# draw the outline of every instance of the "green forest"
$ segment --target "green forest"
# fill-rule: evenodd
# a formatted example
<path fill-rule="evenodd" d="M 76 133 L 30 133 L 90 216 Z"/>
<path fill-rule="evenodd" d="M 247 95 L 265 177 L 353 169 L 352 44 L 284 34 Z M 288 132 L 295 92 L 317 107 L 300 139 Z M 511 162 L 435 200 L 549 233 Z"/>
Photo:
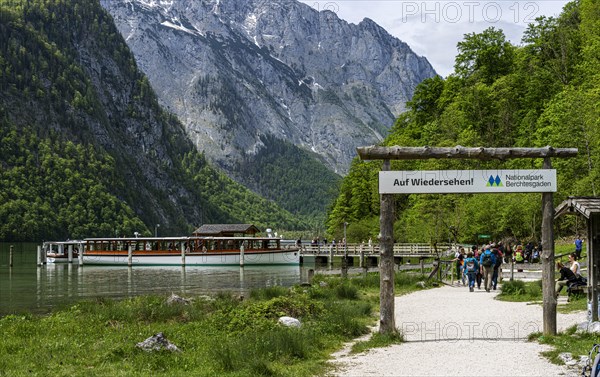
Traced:
<path fill-rule="evenodd" d="M 468 33 L 458 45 L 453 73 L 446 78 L 438 77 L 427 79 L 418 86 L 406 112 L 400 116 L 382 145 L 453 147 L 459 145 L 467 147 L 546 147 L 579 148 L 578 158 L 552 160 L 553 166 L 557 170 L 558 191 L 554 196 L 556 206 L 569 196 L 597 196 L 600 155 L 600 1 L 583 0 L 568 3 L 558 17 L 541 17 L 529 25 L 519 45 L 510 44 L 502 30 L 491 27 L 480 33 Z M 495 239 L 511 238 L 539 241 L 541 222 L 541 194 L 463 194 L 421 195 L 396 195 L 396 217 L 393 236 L 397 242 L 434 242 L 443 241 L 476 242 L 477 234 L 490 234 Z M 340 238 L 344 221 L 348 223 L 348 241 L 360 241 L 377 235 L 379 231 L 379 197 L 377 183 L 381 162 L 362 162 L 355 158 L 348 176 L 342 182 L 340 192 L 328 215 L 328 232 Z M 478 162 L 471 160 L 444 160 L 392 161 L 392 170 L 494 169 L 533 169 L 541 167 L 542 161 L 517 159 L 504 162 Z M 557 236 L 571 236 L 585 229 L 573 215 L 559 219 L 556 231 Z"/>
<path fill-rule="evenodd" d="M 161 109 L 146 77 L 139 71 L 132 55 L 109 15 L 103 10 L 98 1 L 75 0 L 0 0 L 0 221 L 0 241 L 33 241 L 100 236 L 132 236 L 135 231 L 150 236 L 158 223 L 162 235 L 186 235 L 202 223 L 253 223 L 261 228 L 303 229 L 307 227 L 305 221 L 233 181 L 212 167 L 192 145 L 178 120 Z"/>

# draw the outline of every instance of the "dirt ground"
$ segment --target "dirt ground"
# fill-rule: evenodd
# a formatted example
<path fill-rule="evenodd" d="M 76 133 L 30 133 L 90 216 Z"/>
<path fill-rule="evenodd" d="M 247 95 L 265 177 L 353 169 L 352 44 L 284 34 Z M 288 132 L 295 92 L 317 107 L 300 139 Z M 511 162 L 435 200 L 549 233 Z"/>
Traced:
<path fill-rule="evenodd" d="M 396 325 L 404 334 L 406 343 L 372 350 L 362 354 L 350 355 L 347 349 L 335 354 L 333 362 L 337 368 L 335 376 L 494 376 L 545 376 L 578 376 L 580 371 L 552 364 L 539 354 L 550 347 L 527 341 L 527 336 L 533 332 L 542 331 L 542 306 L 536 304 L 505 302 L 494 299 L 496 291 L 488 293 L 484 289 L 471 292 L 465 286 L 445 286 L 395 298 Z M 586 312 L 568 314 L 558 314 L 558 331 L 562 330 L 586 320 Z"/>

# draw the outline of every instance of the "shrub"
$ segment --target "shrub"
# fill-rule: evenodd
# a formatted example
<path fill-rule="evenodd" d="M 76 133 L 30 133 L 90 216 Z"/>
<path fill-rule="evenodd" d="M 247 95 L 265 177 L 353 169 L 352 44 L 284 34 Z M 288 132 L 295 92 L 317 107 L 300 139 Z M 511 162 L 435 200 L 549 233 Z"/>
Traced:
<path fill-rule="evenodd" d="M 337 297 L 341 299 L 357 300 L 358 298 L 358 290 L 355 286 L 349 285 L 351 284 L 347 282 L 343 284 L 336 287 L 335 290 Z"/>
<path fill-rule="evenodd" d="M 289 289 L 284 287 L 278 286 L 274 286 L 261 289 L 254 289 L 250 291 L 250 298 L 259 300 L 262 299 L 267 300 L 281 296 L 285 296 L 289 294 Z"/>
<path fill-rule="evenodd" d="M 524 282 L 520 280 L 514 280 L 512 281 L 507 281 L 503 282 L 501 289 L 502 290 L 502 294 L 507 295 L 521 295 L 526 293 L 526 289 L 525 282 Z"/>

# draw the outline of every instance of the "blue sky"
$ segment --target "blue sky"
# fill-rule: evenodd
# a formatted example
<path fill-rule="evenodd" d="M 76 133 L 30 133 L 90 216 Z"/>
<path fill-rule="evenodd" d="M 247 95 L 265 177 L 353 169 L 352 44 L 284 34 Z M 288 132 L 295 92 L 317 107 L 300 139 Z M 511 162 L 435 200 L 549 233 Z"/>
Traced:
<path fill-rule="evenodd" d="M 418 54 L 427 58 L 439 74 L 445 77 L 452 72 L 456 53 L 456 44 L 461 41 L 466 33 L 480 32 L 491 26 L 504 30 L 505 35 L 515 44 L 519 44 L 526 25 L 540 16 L 557 16 L 568 1 L 561 0 L 529 1 L 508 0 L 486 1 L 467 0 L 463 1 L 439 1 L 427 0 L 423 1 L 391 0 L 334 0 L 330 1 L 320 0 L 303 0 L 303 2 L 318 10 L 328 9 L 334 12 L 341 18 L 349 22 L 356 23 L 367 17 L 375 21 L 390 33 L 408 44 Z"/>

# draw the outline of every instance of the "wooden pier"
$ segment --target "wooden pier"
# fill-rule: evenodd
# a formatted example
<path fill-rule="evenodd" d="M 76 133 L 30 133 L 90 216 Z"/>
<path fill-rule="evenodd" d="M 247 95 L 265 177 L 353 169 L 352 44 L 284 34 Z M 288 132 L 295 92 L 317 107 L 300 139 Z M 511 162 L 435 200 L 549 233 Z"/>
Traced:
<path fill-rule="evenodd" d="M 379 246 L 375 244 L 369 245 L 362 243 L 360 244 L 348 244 L 347 246 L 342 244 L 332 245 L 302 245 L 300 250 L 301 254 L 300 260 L 302 264 L 333 264 L 334 259 L 345 260 L 347 266 L 364 267 L 369 267 L 378 266 L 381 257 Z M 449 244 L 439 244 L 435 246 L 428 244 L 395 243 L 393 247 L 394 259 L 394 263 L 398 264 L 402 264 L 405 259 L 417 259 L 421 264 L 426 259 L 436 259 L 441 257 L 454 256 L 457 246 Z"/>

